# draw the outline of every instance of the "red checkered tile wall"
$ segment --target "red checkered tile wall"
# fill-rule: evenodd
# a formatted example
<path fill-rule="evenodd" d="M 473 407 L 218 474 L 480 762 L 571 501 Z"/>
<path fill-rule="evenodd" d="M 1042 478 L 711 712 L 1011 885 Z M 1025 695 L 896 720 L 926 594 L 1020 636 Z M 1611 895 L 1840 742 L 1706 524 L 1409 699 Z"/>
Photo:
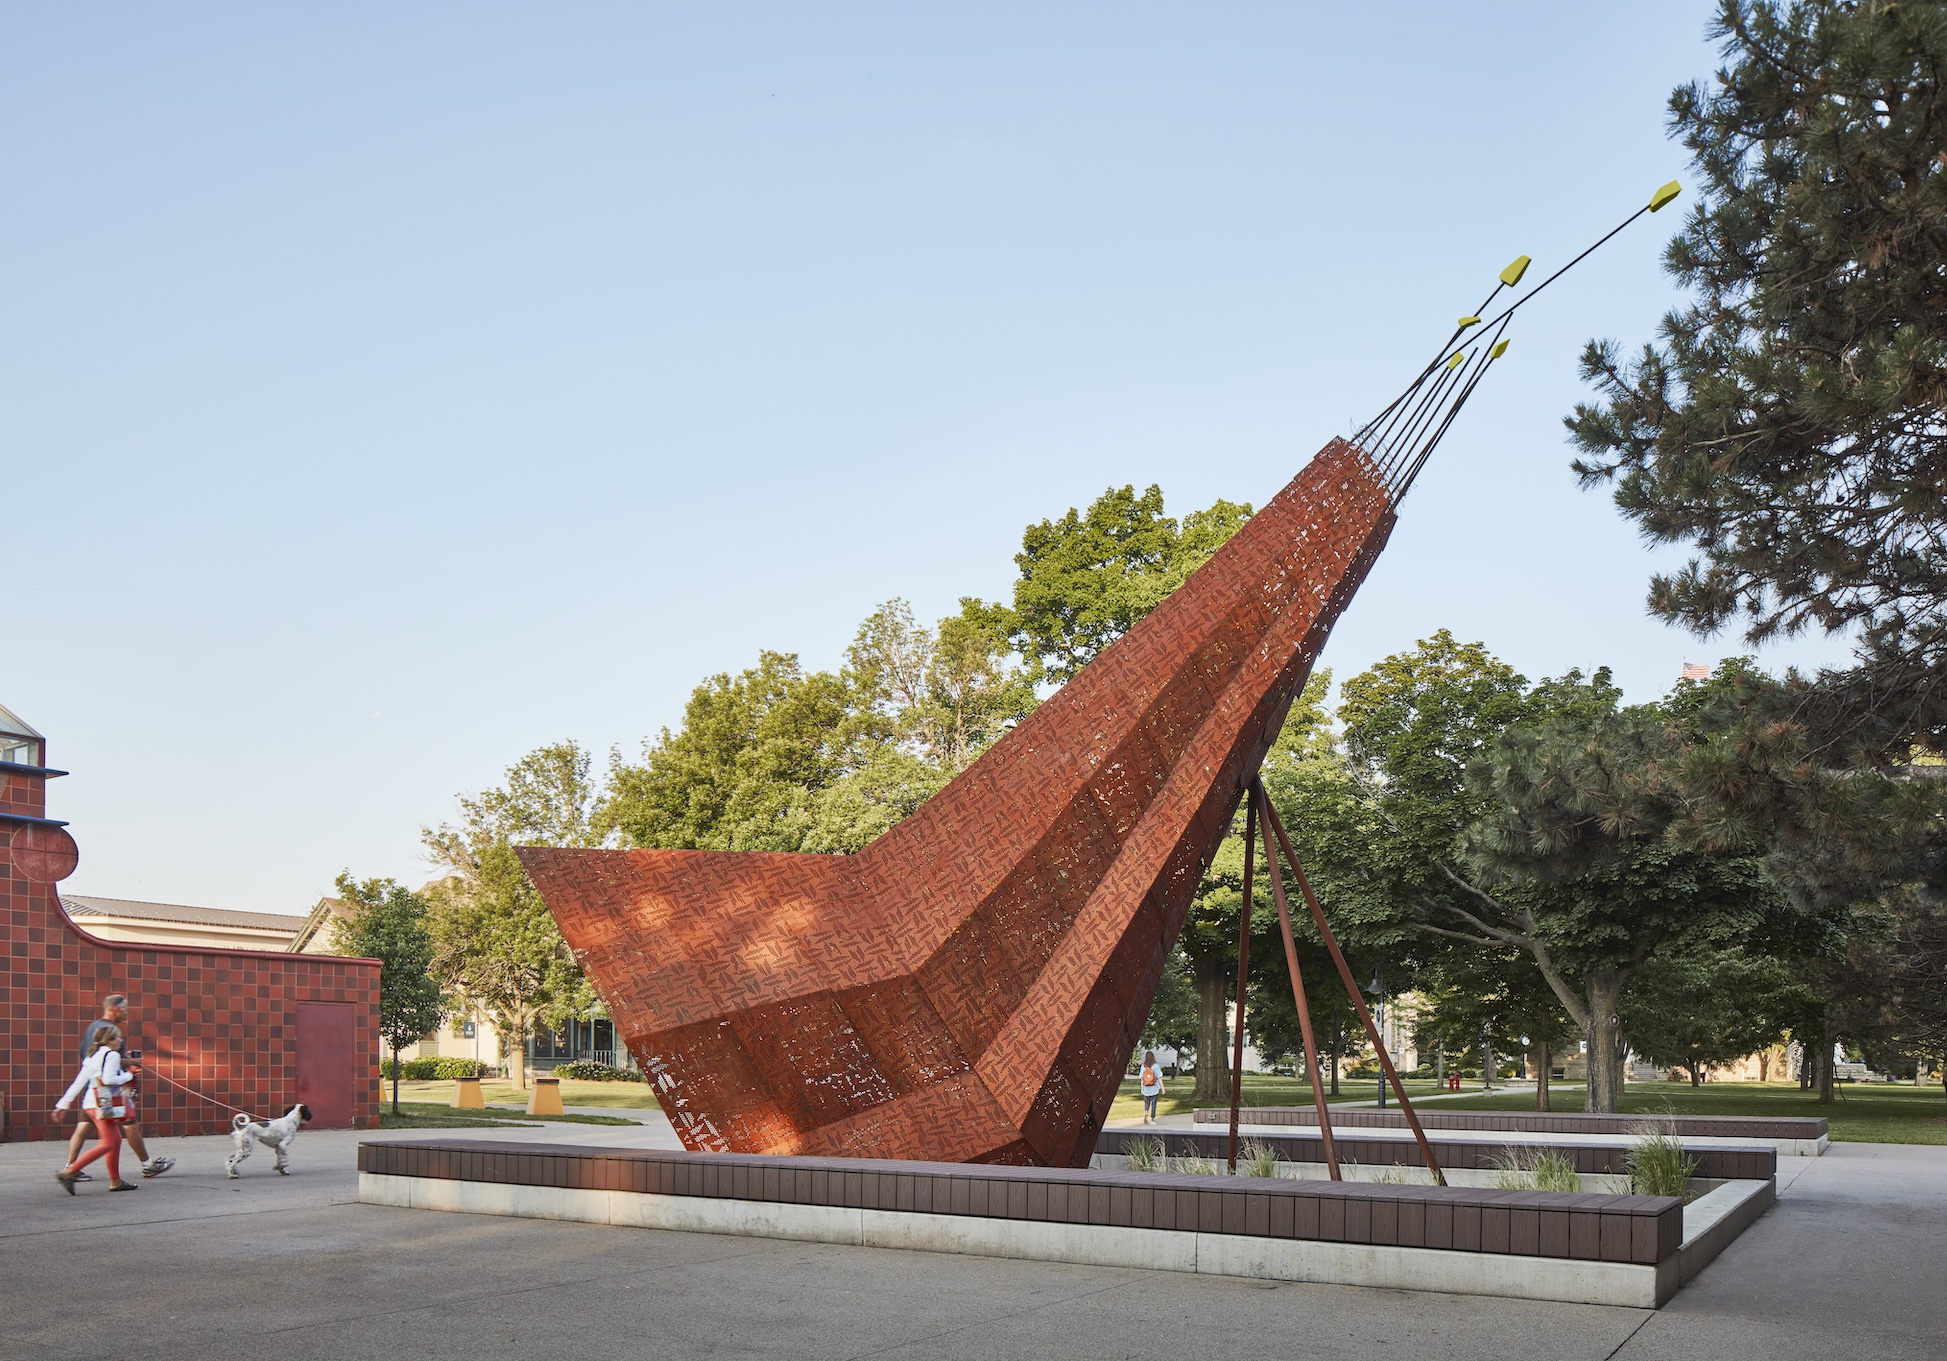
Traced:
<path fill-rule="evenodd" d="M 0 822 L 0 942 L 1 1089 L 6 1095 L 6 1138 L 65 1138 L 73 1123 L 54 1125 L 48 1113 L 77 1070 L 79 1036 L 107 993 L 121 992 L 131 997 L 131 1031 L 151 1074 L 173 1079 L 208 1100 L 149 1076 L 139 1092 L 142 1126 L 149 1137 L 216 1133 L 227 1127 L 234 1108 L 257 1114 L 279 1115 L 297 1101 L 296 1004 L 312 1001 L 352 1003 L 360 1053 L 377 1055 L 378 967 L 376 961 L 234 950 L 182 948 L 103 942 L 78 930 L 59 906 L 54 885 L 31 882 L 16 870 L 6 849 L 6 824 Z M 38 776 L 13 775 L 0 788 L 0 811 L 44 817 L 43 780 Z M 376 1128 L 380 1101 L 376 1060 L 355 1082 L 353 1121 L 357 1128 Z"/>
<path fill-rule="evenodd" d="M 522 850 L 525 864 L 691 1150 L 1085 1165 L 1205 866 L 1336 620 L 1385 541 L 1393 522 L 1392 501 L 1373 464 L 1357 446 L 1335 439 L 1180 589 L 913 815 L 854 857 L 689 851 Z"/>

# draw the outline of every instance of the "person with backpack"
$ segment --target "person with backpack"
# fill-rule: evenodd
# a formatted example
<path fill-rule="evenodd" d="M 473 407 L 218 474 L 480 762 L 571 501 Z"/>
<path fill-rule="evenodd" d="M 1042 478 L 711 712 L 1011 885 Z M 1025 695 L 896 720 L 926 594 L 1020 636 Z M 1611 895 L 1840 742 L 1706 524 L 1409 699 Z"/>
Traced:
<path fill-rule="evenodd" d="M 121 1123 L 128 1113 L 122 1090 L 135 1078 L 123 1068 L 120 1051 L 122 1031 L 111 1023 L 94 1028 L 91 1052 L 73 1083 L 55 1107 L 56 1114 L 66 1111 L 79 1095 L 83 1108 L 98 1129 L 98 1141 L 88 1152 L 56 1173 L 56 1181 L 71 1195 L 75 1195 L 76 1173 L 98 1158 L 106 1158 L 111 1193 L 138 1189 L 120 1177 Z"/>
<path fill-rule="evenodd" d="M 1156 1123 L 1158 1118 L 1157 1112 L 1159 1099 L 1165 1090 L 1160 1066 L 1153 1050 L 1146 1050 L 1143 1056 L 1140 1079 L 1144 1108 L 1144 1124 Z"/>

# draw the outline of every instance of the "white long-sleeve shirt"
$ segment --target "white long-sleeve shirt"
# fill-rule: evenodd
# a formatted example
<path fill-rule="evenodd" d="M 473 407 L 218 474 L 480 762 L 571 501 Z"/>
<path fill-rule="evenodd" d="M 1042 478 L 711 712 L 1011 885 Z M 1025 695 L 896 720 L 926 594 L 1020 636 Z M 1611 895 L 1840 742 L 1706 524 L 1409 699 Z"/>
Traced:
<path fill-rule="evenodd" d="M 65 1094 L 56 1104 L 56 1109 L 68 1109 L 77 1097 L 81 1097 L 83 1110 L 95 1110 L 99 1108 L 96 1098 L 96 1081 L 107 1087 L 119 1087 L 134 1081 L 135 1075 L 123 1069 L 119 1051 L 105 1048 L 98 1051 L 84 1062 L 78 1074 Z"/>

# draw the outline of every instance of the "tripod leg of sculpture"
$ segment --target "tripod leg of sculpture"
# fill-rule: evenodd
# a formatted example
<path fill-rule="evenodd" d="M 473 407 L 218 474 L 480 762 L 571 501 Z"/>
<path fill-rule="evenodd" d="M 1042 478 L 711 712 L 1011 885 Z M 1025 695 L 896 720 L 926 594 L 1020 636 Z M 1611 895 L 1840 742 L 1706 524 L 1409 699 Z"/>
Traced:
<path fill-rule="evenodd" d="M 1235 1174 L 1239 1149 L 1242 1061 L 1244 1042 L 1245 1010 L 1253 888 L 1253 842 L 1256 818 L 1254 806 L 1247 797 L 1242 897 L 1240 914 L 1235 1015 L 1227 1155 L 1229 1173 Z"/>
<path fill-rule="evenodd" d="M 1370 1013 L 1364 1003 L 1353 975 L 1327 923 L 1321 907 L 1293 851 L 1286 831 L 1274 808 L 1265 800 L 1265 818 L 1269 830 L 1275 831 L 1277 840 L 1282 846 L 1313 917 L 1386 1076 L 1397 1095 L 1403 1112 L 1437 1185 L 1446 1185 L 1445 1179 Z M 1267 852 L 1269 848 L 1269 836 L 1267 831 Z"/>
<path fill-rule="evenodd" d="M 1271 839 L 1271 814 L 1269 802 L 1258 779 L 1253 777 L 1250 787 L 1250 797 L 1254 806 L 1259 806 L 1267 869 L 1293 989 L 1306 1060 L 1308 1079 L 1313 1095 L 1329 1176 L 1333 1181 L 1342 1180 L 1321 1078 L 1316 1047 L 1276 851 Z"/>

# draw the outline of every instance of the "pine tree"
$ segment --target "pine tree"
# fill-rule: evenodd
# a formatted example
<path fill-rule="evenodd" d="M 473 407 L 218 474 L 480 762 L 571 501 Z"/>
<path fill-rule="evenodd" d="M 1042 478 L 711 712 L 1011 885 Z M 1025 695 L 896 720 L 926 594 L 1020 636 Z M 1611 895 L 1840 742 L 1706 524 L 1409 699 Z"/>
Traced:
<path fill-rule="evenodd" d="M 1750 642 L 1815 630 L 1853 641 L 1856 664 L 1776 682 L 1748 670 L 1660 754 L 1651 802 L 1666 801 L 1678 841 L 1764 850 L 1771 875 L 1806 911 L 1829 920 L 1901 917 L 1920 946 L 1915 976 L 1947 976 L 1947 956 L 1929 952 L 1925 920 L 1947 893 L 1947 782 L 1922 777 L 1913 757 L 1947 749 L 1947 89 L 1947 6 L 1940 3 L 1722 0 L 1712 29 L 1725 58 L 1713 81 L 1678 88 L 1670 98 L 1670 128 L 1691 153 L 1702 188 L 1665 264 L 1690 297 L 1663 320 L 1660 340 L 1626 360 L 1614 342 L 1591 343 L 1582 365 L 1600 400 L 1579 406 L 1568 422 L 1585 485 L 1611 484 L 1618 506 L 1652 542 L 1689 546 L 1689 563 L 1651 583 L 1652 612 L 1704 635 L 1741 622 Z M 1825 988 L 1813 1035 L 1864 1027 L 1841 989 Z M 1919 986 L 1884 1010 L 1891 1032 L 1924 1032 Z M 1826 952 L 1824 970 L 1846 976 L 1852 957 L 1880 948 L 1863 929 Z M 1634 793 L 1611 801 L 1610 815 L 1645 801 Z"/>
<path fill-rule="evenodd" d="M 1614 342 L 1590 343 L 1583 370 L 1602 398 L 1568 420 L 1585 485 L 1612 483 L 1618 507 L 1654 542 L 1688 545 L 1694 553 L 1683 570 L 1654 579 L 1649 604 L 1656 614 L 1706 635 L 1741 620 L 1751 642 L 1813 629 L 1857 638 L 1859 666 L 1828 674 L 1794 701 L 1817 749 L 1842 744 L 1848 759 L 1897 757 L 1914 740 L 1936 747 L 1947 726 L 1947 253 L 1947 4 L 1873 1 L 1778 4 L 1723 0 L 1713 28 L 1726 58 L 1713 83 L 1681 87 L 1670 98 L 1671 129 L 1692 153 L 1703 189 L 1665 261 L 1691 299 L 1664 319 L 1661 339 L 1626 362 Z"/>

